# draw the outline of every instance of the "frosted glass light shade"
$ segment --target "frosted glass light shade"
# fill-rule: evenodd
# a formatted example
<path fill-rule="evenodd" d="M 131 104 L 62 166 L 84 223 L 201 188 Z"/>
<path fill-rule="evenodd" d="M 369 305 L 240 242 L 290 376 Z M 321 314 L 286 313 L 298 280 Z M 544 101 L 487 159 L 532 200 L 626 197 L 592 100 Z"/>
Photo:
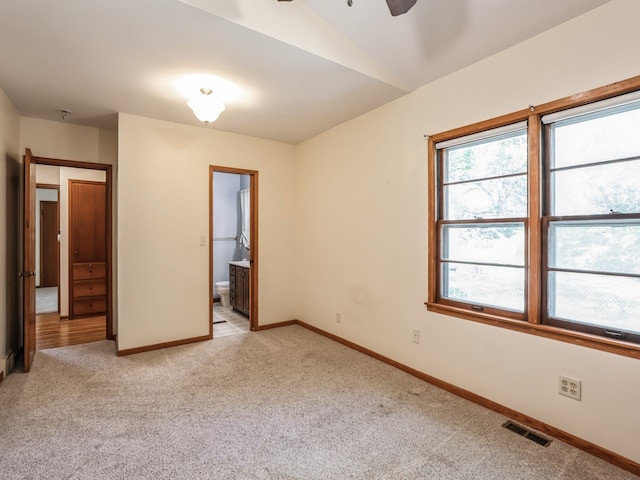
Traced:
<path fill-rule="evenodd" d="M 214 122 L 225 109 L 225 105 L 213 95 L 212 95 L 210 91 L 207 93 L 203 92 L 192 98 L 187 102 L 189 107 L 191 108 L 197 118 L 204 123 L 207 124 Z"/>

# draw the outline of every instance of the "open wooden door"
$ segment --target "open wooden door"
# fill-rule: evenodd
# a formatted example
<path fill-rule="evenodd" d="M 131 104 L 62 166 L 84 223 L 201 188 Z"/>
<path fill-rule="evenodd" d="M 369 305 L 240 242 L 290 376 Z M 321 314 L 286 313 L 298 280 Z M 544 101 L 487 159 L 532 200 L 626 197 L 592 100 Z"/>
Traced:
<path fill-rule="evenodd" d="M 23 343 L 24 353 L 24 371 L 29 373 L 35 355 L 36 345 L 35 310 L 35 282 L 36 278 L 35 251 L 35 243 L 36 239 L 35 230 L 35 207 L 36 167 L 32 160 L 32 152 L 27 147 L 24 158 L 24 196 L 23 211 L 24 219 L 23 230 L 24 234 L 23 241 L 23 268 L 20 274 L 23 280 L 23 329 L 24 339 Z"/>

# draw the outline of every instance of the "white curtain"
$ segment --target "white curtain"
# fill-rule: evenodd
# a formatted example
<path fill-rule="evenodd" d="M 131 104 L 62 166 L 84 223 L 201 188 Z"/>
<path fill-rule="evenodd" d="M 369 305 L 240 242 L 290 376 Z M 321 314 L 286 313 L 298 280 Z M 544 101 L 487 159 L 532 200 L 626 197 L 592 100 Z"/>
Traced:
<path fill-rule="evenodd" d="M 240 243 L 245 249 L 249 250 L 250 246 L 250 193 L 249 189 L 244 189 L 240 191 L 241 220 L 241 230 Z"/>

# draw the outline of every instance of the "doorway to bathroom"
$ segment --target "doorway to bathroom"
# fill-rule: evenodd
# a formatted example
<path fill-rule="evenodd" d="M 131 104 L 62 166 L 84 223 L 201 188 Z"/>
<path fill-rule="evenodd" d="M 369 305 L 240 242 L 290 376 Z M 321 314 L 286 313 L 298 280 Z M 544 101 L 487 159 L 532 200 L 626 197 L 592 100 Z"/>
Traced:
<path fill-rule="evenodd" d="M 258 325 L 258 229 L 258 171 L 216 166 L 210 166 L 210 303 L 212 323 L 211 327 L 213 337 L 217 337 L 256 330 Z"/>

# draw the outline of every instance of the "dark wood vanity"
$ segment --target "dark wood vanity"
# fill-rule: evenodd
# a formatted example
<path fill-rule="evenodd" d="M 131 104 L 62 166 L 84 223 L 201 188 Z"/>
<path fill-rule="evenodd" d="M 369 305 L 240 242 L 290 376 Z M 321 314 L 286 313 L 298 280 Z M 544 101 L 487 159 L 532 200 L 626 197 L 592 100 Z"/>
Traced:
<path fill-rule="evenodd" d="M 230 262 L 229 267 L 229 298 L 231 307 L 235 310 L 245 315 L 249 316 L 250 309 L 249 294 L 249 286 L 250 270 L 249 266 L 241 266 Z"/>

